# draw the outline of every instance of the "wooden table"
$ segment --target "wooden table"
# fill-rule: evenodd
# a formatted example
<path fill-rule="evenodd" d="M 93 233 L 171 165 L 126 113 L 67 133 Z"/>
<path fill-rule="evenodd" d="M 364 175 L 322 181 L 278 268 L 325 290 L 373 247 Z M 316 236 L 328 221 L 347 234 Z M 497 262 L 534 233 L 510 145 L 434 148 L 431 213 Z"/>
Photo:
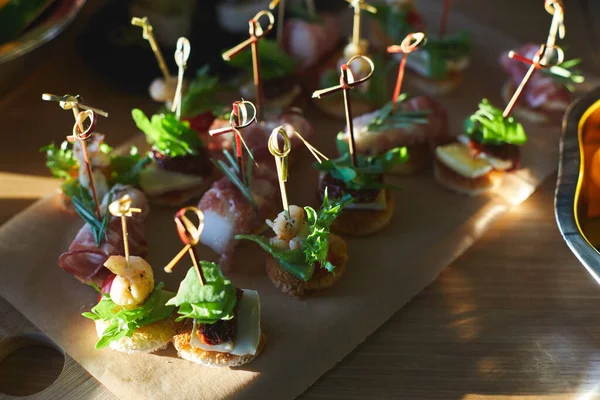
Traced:
<path fill-rule="evenodd" d="M 301 398 L 307 399 L 401 398 L 406 399 L 590 399 L 600 397 L 600 289 L 567 248 L 557 230 L 553 212 L 553 192 L 555 179 L 551 178 L 526 202 L 496 222 L 481 240 L 445 270 L 437 281 L 426 289 L 331 371 L 317 381 Z M 138 97 L 120 93 L 114 88 L 90 84 L 87 72 L 73 56 L 72 34 L 61 37 L 56 58 L 64 57 L 69 63 L 51 60 L 18 90 L 0 101 L 0 120 L 14 122 L 0 128 L 3 141 L 15 150 L 3 153 L 3 172 L 47 176 L 36 149 L 50 138 L 59 140 L 64 133 L 58 126 L 72 117 L 40 102 L 39 91 L 94 90 L 90 100 L 112 98 L 124 104 L 149 102 Z M 502 1 L 507 10 L 519 8 L 519 13 L 491 12 L 492 0 L 473 2 L 457 0 L 456 7 L 501 29 L 512 19 L 511 26 L 518 26 L 518 37 L 543 39 L 550 18 L 540 10 L 540 2 Z M 62 366 L 62 360 L 52 352 L 31 353 L 21 352 L 0 365 L 0 385 L 8 385 L 16 390 L 25 379 L 28 386 L 42 385 L 56 375 L 53 371 Z M 45 187 L 21 197 L 9 195 L 16 189 L 14 175 L 2 175 L 0 182 L 0 223 L 28 205 Z M 86 372 L 73 377 L 70 385 L 78 388 L 77 397 L 111 399 L 115 397 Z M 575 12 L 567 18 L 568 34 L 581 39 L 570 46 L 571 54 L 590 55 L 580 17 Z M 106 131 L 123 132 L 123 142 L 134 131 L 115 122 L 125 120 L 128 109 L 115 108 L 114 117 L 102 123 Z M 10 331 L 19 313 L 0 297 L 0 330 Z M 36 111 L 33 118 L 18 126 L 14 121 L 25 121 L 24 113 Z M 56 126 L 45 126 L 42 121 L 57 120 Z M 25 140 L 17 132 L 27 132 L 32 135 Z M 67 66 L 71 69 L 68 78 L 64 70 Z"/>

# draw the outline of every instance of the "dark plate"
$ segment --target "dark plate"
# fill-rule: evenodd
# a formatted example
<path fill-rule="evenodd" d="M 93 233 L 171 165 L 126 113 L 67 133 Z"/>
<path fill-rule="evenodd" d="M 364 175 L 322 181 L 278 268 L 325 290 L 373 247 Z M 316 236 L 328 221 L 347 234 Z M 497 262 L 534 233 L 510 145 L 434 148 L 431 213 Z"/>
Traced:
<path fill-rule="evenodd" d="M 594 210 L 590 211 L 590 205 L 593 201 L 597 206 L 600 202 L 600 186 L 596 185 L 590 177 L 591 163 L 591 156 L 600 146 L 600 87 L 597 87 L 576 100 L 568 109 L 563 124 L 560 151 L 560 159 L 556 192 L 555 197 L 555 213 L 559 229 L 569 247 L 594 278 L 600 283 L 600 254 L 596 248 L 600 245 L 600 217 Z"/>

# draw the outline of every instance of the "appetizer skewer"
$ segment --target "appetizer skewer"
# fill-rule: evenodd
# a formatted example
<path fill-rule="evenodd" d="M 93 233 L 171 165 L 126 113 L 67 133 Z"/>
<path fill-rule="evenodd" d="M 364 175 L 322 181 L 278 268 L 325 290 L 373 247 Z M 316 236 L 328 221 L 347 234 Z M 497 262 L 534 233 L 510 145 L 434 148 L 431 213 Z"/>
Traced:
<path fill-rule="evenodd" d="M 346 243 L 339 237 L 330 233 L 331 225 L 344 206 L 352 200 L 349 195 L 330 201 L 325 189 L 323 204 L 318 212 L 310 207 L 301 208 L 294 205 L 289 205 L 285 183 L 288 177 L 288 166 L 287 159 L 291 149 L 289 138 L 285 129 L 281 126 L 272 131 L 269 141 L 269 150 L 275 158 L 284 210 L 272 221 L 267 219 L 266 224 L 272 228 L 276 236 L 269 239 L 255 235 L 236 235 L 236 239 L 253 240 L 269 253 L 266 263 L 267 274 L 275 286 L 285 293 L 294 296 L 302 296 L 305 292 L 325 289 L 337 282 L 345 272 L 347 257 Z M 319 163 L 322 157 L 327 159 L 311 145 L 305 143 Z M 279 148 L 279 136 L 283 137 L 283 149 Z"/>
<path fill-rule="evenodd" d="M 96 349 L 107 347 L 125 353 L 149 353 L 165 348 L 171 340 L 175 332 L 175 320 L 171 318 L 175 307 L 166 305 L 167 301 L 175 294 L 163 290 L 163 283 L 155 284 L 153 271 L 150 265 L 141 257 L 129 255 L 128 234 L 126 218 L 132 216 L 132 212 L 141 212 L 141 209 L 132 207 L 133 199 L 127 194 L 108 205 L 108 210 L 117 219 L 121 219 L 123 232 L 122 238 L 125 255 L 110 255 L 102 265 L 112 274 L 107 276 L 101 287 L 95 286 L 99 293 L 99 303 L 89 312 L 82 313 L 84 317 L 94 320 L 99 339 L 96 345 Z"/>
<path fill-rule="evenodd" d="M 394 203 L 389 189 L 393 186 L 383 184 L 383 173 L 393 166 L 407 161 L 406 147 L 391 150 L 385 157 L 378 159 L 357 154 L 356 150 L 351 107 L 346 94 L 345 99 L 345 109 L 349 144 L 347 153 L 337 160 L 327 160 L 314 166 L 320 171 L 318 189 L 321 197 L 324 201 L 326 189 L 332 198 L 340 198 L 345 194 L 350 194 L 354 200 L 345 209 L 332 225 L 332 230 L 337 233 L 359 236 L 371 234 L 384 228 L 391 220 L 394 208 Z M 340 85 L 314 92 L 312 97 L 316 98 L 339 91 L 347 92 L 348 90 L 370 78 L 374 68 L 372 61 L 364 56 L 358 56 L 350 59 L 347 64 L 342 65 L 341 70 Z M 364 58 L 366 63 L 372 67 L 370 73 L 364 78 L 357 80 L 353 80 L 348 64 L 359 57 Z"/>
<path fill-rule="evenodd" d="M 178 233 L 185 245 L 184 250 L 177 255 L 164 270 L 169 273 L 187 250 L 192 258 L 193 265 L 180 285 L 178 293 L 166 304 L 179 307 L 177 321 L 184 321 L 179 330 L 173 337 L 173 343 L 180 357 L 199 364 L 215 367 L 235 367 L 248 363 L 259 355 L 266 341 L 266 336 L 261 332 L 260 315 L 260 300 L 257 291 L 237 289 L 230 280 L 224 277 L 218 264 L 204 261 L 199 261 L 194 247 L 201 238 L 204 227 L 204 214 L 196 207 L 187 207 L 178 211 L 175 216 Z M 198 217 L 199 223 L 196 228 L 185 214 L 191 211 Z"/>

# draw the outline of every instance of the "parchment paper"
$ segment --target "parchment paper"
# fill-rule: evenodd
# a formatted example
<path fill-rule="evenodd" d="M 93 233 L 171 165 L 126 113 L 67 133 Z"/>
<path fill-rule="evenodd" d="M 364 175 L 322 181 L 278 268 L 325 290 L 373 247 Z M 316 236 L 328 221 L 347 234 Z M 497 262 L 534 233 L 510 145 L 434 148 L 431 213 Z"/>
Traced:
<path fill-rule="evenodd" d="M 267 336 L 265 351 L 253 363 L 238 369 L 209 369 L 177 358 L 172 347 L 160 354 L 129 356 L 108 350 L 94 351 L 96 336 L 93 322 L 79 315 L 96 303 L 96 293 L 56 267 L 57 258 L 68 246 L 82 224 L 79 219 L 57 210 L 53 195 L 43 199 L 0 228 L 0 294 L 4 297 L 118 397 L 130 399 L 210 399 L 230 397 L 263 398 L 291 398 L 299 394 L 361 342 L 438 275 L 443 268 L 470 245 L 486 228 L 492 219 L 531 194 L 537 185 L 556 168 L 559 127 L 536 126 L 524 123 L 530 139 L 523 151 L 523 170 L 508 176 L 498 194 L 471 198 L 449 192 L 434 184 L 431 169 L 409 178 L 390 179 L 404 189 L 395 193 L 396 213 L 389 228 L 372 237 L 348 240 L 350 259 L 346 275 L 338 285 L 326 291 L 299 300 L 280 294 L 264 274 L 265 253 L 251 243 L 242 244 L 237 255 L 236 272 L 228 274 L 238 287 L 257 289 L 261 296 L 263 329 Z M 500 107 L 499 92 L 505 76 L 500 70 L 497 59 L 500 52 L 519 45 L 505 35 L 454 14 L 450 21 L 450 30 L 469 27 L 475 42 L 471 67 L 464 83 L 457 92 L 442 100 L 448 108 L 453 132 L 459 132 L 464 117 L 476 110 L 479 100 L 484 96 Z M 168 288 L 176 290 L 189 265 L 182 264 L 168 277 L 161 269 L 181 247 L 172 219 L 174 209 L 153 207 L 147 223 L 147 235 L 150 246 L 149 262 L 154 266 L 157 281 L 164 280 Z M 288 186 L 291 204 L 315 204 L 316 172 L 311 169 L 312 160 L 306 152 L 292 169 Z M 313 111 L 318 138 L 313 142 L 332 156 L 334 134 L 343 127 L 343 122 L 327 120 Z M 217 259 L 207 248 L 199 247 L 202 259 Z M 435 22 L 438 17 L 433 7 L 429 17 Z"/>

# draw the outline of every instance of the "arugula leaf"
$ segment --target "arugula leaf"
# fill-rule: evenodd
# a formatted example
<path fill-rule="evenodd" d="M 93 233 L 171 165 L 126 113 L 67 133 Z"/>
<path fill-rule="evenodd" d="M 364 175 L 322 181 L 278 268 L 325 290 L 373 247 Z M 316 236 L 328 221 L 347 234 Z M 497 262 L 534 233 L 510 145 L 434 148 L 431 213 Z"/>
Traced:
<path fill-rule="evenodd" d="M 53 177 L 58 179 L 71 180 L 78 177 L 78 161 L 74 155 L 73 151 L 70 146 L 68 141 L 63 141 L 59 147 L 56 146 L 54 142 L 52 142 L 48 145 L 39 149 L 41 151 L 46 153 L 46 165 L 50 170 Z"/>
<path fill-rule="evenodd" d="M 501 110 L 491 105 L 487 99 L 483 99 L 480 103 L 477 111 L 465 120 L 464 126 L 466 135 L 480 144 L 499 146 L 506 144 L 518 145 L 522 145 L 526 143 L 527 139 L 523 126 L 519 123 L 511 116 L 504 118 Z"/>
<path fill-rule="evenodd" d="M 349 152 L 345 153 L 337 159 L 333 160 L 324 160 L 323 162 L 313 164 L 313 167 L 320 171 L 326 172 L 336 179 L 342 181 L 348 190 L 355 191 L 365 189 L 390 189 L 399 190 L 400 188 L 393 185 L 389 185 L 381 183 L 376 180 L 377 176 L 387 171 L 393 166 L 408 159 L 408 156 L 405 148 L 398 148 L 390 150 L 381 156 L 371 156 L 357 155 L 358 167 L 353 169 Z"/>
<path fill-rule="evenodd" d="M 429 73 L 429 77 L 436 79 L 442 79 L 446 77 L 447 73 L 447 62 L 450 60 L 456 60 L 468 56 L 472 46 L 469 31 L 461 31 L 453 35 L 446 35 L 442 37 L 435 37 L 429 36 L 421 51 L 428 52 L 428 59 L 429 63 L 428 67 Z"/>
<path fill-rule="evenodd" d="M 115 156 L 111 156 L 110 163 L 111 174 L 109 180 L 109 184 L 111 187 L 116 184 L 121 184 L 125 185 L 138 186 L 139 182 L 139 174 L 151 160 L 149 154 L 141 155 L 136 147 L 132 145 L 128 156 L 123 156 L 119 155 Z"/>
<path fill-rule="evenodd" d="M 171 299 L 174 294 L 163 290 L 164 285 L 162 282 L 157 284 L 149 297 L 141 306 L 134 309 L 128 309 L 113 302 L 108 293 L 104 293 L 99 303 L 89 312 L 82 313 L 82 316 L 97 321 L 110 322 L 97 343 L 96 344 L 96 350 L 107 346 L 113 341 L 121 339 L 123 337 L 131 337 L 136 329 L 164 319 L 168 317 L 173 313 L 174 307 L 167 305 L 167 301 Z"/>
<path fill-rule="evenodd" d="M 286 77 L 290 75 L 294 70 L 296 66 L 296 61 L 286 54 L 279 44 L 275 41 L 270 39 L 263 39 L 258 42 L 259 58 L 262 79 L 269 80 Z M 237 69 L 241 69 L 250 75 L 252 72 L 252 56 L 249 49 L 240 53 L 230 60 L 228 64 Z"/>
<path fill-rule="evenodd" d="M 381 174 L 388 171 L 397 165 L 404 163 L 410 159 L 410 155 L 406 147 L 396 147 L 378 155 L 368 156 L 359 154 L 358 157 L 359 164 L 363 172 L 374 174 Z M 349 144 L 343 138 L 343 132 L 339 132 L 337 136 L 336 145 L 339 153 L 342 154 L 349 153 Z"/>
<path fill-rule="evenodd" d="M 235 240 L 249 240 L 258 244 L 278 261 L 282 269 L 283 269 L 297 278 L 306 281 L 310 280 L 314 272 L 314 264 L 307 264 L 305 254 L 301 249 L 289 250 L 281 250 L 271 245 L 269 239 L 258 235 L 236 235 Z"/>
<path fill-rule="evenodd" d="M 159 151 L 167 156 L 172 158 L 182 156 L 198 154 L 196 149 L 204 146 L 198 134 L 190 128 L 188 122 L 177 120 L 173 114 L 159 114 L 153 115 L 150 121 L 140 109 L 132 109 L 132 117 L 138 128 L 145 133 L 148 142 Z"/>
<path fill-rule="evenodd" d="M 347 194 L 340 199 L 334 199 L 330 203 L 326 187 L 322 205 L 318 212 L 310 207 L 304 207 L 307 217 L 307 222 L 309 225 L 309 234 L 303 242 L 302 249 L 305 256 L 305 261 L 309 266 L 315 263 L 319 263 L 321 267 L 326 269 L 330 272 L 334 271 L 335 267 L 327 258 L 329 250 L 329 238 L 331 225 L 341 212 L 346 205 L 352 202 L 352 197 Z"/>
<path fill-rule="evenodd" d="M 180 314 L 176 321 L 180 321 L 186 318 L 191 318 L 196 319 L 197 323 L 205 323 L 212 324 L 220 320 L 228 320 L 234 317 L 233 310 L 237 301 L 236 290 L 231 281 L 223 276 L 222 272 L 218 264 L 212 262 L 200 261 L 200 267 L 202 269 L 205 280 L 204 285 L 200 282 L 194 267 L 189 269 L 185 278 L 181 283 L 177 295 L 168 301 L 167 305 L 179 306 L 178 314 Z"/>
<path fill-rule="evenodd" d="M 375 5 L 377 12 L 374 14 L 367 14 L 372 18 L 379 22 L 385 33 L 395 42 L 400 43 L 407 35 L 416 30 L 408 21 L 408 16 L 415 6 L 409 5 L 398 7 L 382 2 L 380 4 Z"/>
<path fill-rule="evenodd" d="M 217 98 L 217 94 L 219 89 L 219 77 L 210 75 L 209 72 L 209 66 L 206 65 L 197 70 L 195 79 L 191 81 L 182 99 L 181 110 L 181 115 L 185 117 L 193 117 L 205 112 L 209 111 L 215 115 L 222 115 L 224 110 L 224 105 L 220 104 Z"/>

